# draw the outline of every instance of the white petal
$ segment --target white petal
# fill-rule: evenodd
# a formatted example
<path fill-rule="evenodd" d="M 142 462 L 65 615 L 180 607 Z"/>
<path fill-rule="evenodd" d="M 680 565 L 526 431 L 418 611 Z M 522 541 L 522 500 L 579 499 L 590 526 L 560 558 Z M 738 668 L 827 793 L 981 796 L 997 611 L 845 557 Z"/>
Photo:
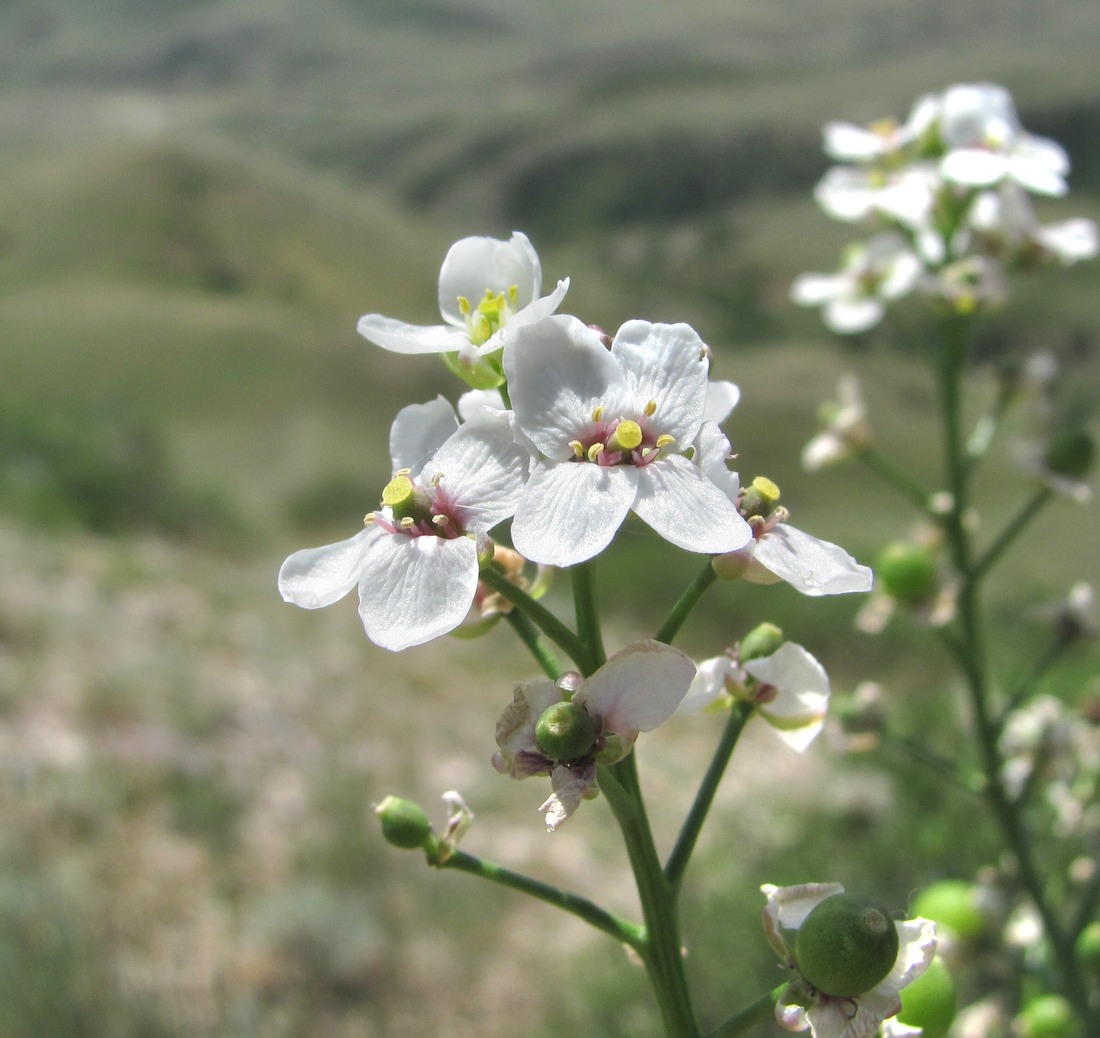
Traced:
<path fill-rule="evenodd" d="M 545 462 L 536 466 L 519 498 L 511 530 L 513 545 L 520 554 L 534 562 L 556 566 L 569 566 L 593 557 L 608 546 L 628 513 L 637 494 L 638 470 L 631 466 L 605 467 L 585 462 Z"/>
<path fill-rule="evenodd" d="M 485 409 L 494 410 L 505 410 L 505 405 L 498 389 L 470 390 L 463 393 L 458 399 L 457 410 L 463 421 L 467 421 L 480 411 Z"/>
<path fill-rule="evenodd" d="M 358 332 L 373 343 L 393 352 L 409 355 L 458 351 L 471 345 L 464 327 L 460 329 L 445 325 L 433 326 L 420 326 L 375 314 L 367 314 L 360 318 L 357 327 Z"/>
<path fill-rule="evenodd" d="M 729 469 L 728 463 L 732 455 L 729 440 L 716 424 L 708 421 L 703 424 L 696 443 L 696 452 L 695 463 L 709 481 L 718 486 L 730 501 L 736 503 L 740 489 L 738 473 Z"/>
<path fill-rule="evenodd" d="M 536 323 L 554 314 L 568 290 L 570 282 L 568 278 L 559 281 L 554 291 L 547 295 L 534 300 L 530 304 L 516 312 L 507 322 L 505 326 L 494 335 L 477 351 L 481 354 L 486 354 L 502 347 L 519 328 Z"/>
<path fill-rule="evenodd" d="M 964 185 L 984 187 L 995 184 L 1005 176 L 1008 170 L 1008 161 L 1005 155 L 977 148 L 960 148 L 948 153 L 941 161 L 941 173 L 947 180 Z"/>
<path fill-rule="evenodd" d="M 559 765 L 551 772 L 551 781 L 554 792 L 539 808 L 540 812 L 544 813 L 546 826 L 549 831 L 554 831 L 568 818 L 572 815 L 595 784 L 594 769 L 580 768 L 569 768 Z"/>
<path fill-rule="evenodd" d="M 880 321 L 885 312 L 885 306 L 876 298 L 841 298 L 832 301 L 826 305 L 822 315 L 825 323 L 832 331 L 842 334 L 853 334 L 868 330 Z"/>
<path fill-rule="evenodd" d="M 438 486 L 457 507 L 461 521 L 467 529 L 485 532 L 512 514 L 527 475 L 531 455 L 514 440 L 510 413 L 483 410 L 471 416 L 437 451 L 424 471 L 424 476 L 430 480 L 439 475 Z"/>
<path fill-rule="evenodd" d="M 807 596 L 817 596 L 870 591 L 873 581 L 873 574 L 870 568 L 860 564 L 841 547 L 812 536 L 787 524 L 781 524 L 774 527 L 757 542 L 754 559 Z"/>
<path fill-rule="evenodd" d="M 735 666 L 734 661 L 728 656 L 724 655 L 704 661 L 698 665 L 696 675 L 677 710 L 678 713 L 687 714 L 697 713 L 716 700 L 724 691 L 726 677 Z"/>
<path fill-rule="evenodd" d="M 477 550 L 473 540 L 465 537 L 448 540 L 432 536 L 413 537 L 402 534 L 388 534 L 375 539 L 369 545 L 360 586 L 360 615 L 369 638 L 381 647 L 396 651 L 426 642 L 449 632 L 459 625 L 466 616 L 474 597 L 478 578 Z"/>
<path fill-rule="evenodd" d="M 825 152 L 833 159 L 844 162 L 850 161 L 859 162 L 878 157 L 883 151 L 884 140 L 882 136 L 855 124 L 840 121 L 827 123 L 823 132 L 823 144 Z"/>
<path fill-rule="evenodd" d="M 630 393 L 619 364 L 603 345 L 597 333 L 570 315 L 554 315 L 535 324 L 521 327 L 509 335 L 504 361 L 510 398 L 520 427 L 543 454 L 558 461 L 573 457 L 570 441 L 581 438 L 584 432 L 594 424 L 592 416 L 597 406 L 603 406 L 613 416 L 633 408 Z"/>
<path fill-rule="evenodd" d="M 285 560 L 279 572 L 278 586 L 284 600 L 305 608 L 313 609 L 330 605 L 344 596 L 358 583 L 369 542 L 381 532 L 374 528 L 365 528 L 349 539 L 322 547 L 300 550 Z"/>
<path fill-rule="evenodd" d="M 695 663 L 682 652 L 662 643 L 651 641 L 643 641 L 630 646 L 613 657 L 586 680 L 573 701 L 585 704 L 590 712 L 602 718 L 607 731 L 626 736 L 654 729 L 670 717 L 682 700 L 696 673 Z"/>
<path fill-rule="evenodd" d="M 650 426 L 659 433 L 672 436 L 685 447 L 694 438 L 701 424 L 707 399 L 709 369 L 708 350 L 698 334 L 687 324 L 657 324 L 636 320 L 622 325 L 614 339 L 611 353 L 619 362 L 632 392 L 636 411 L 627 417 L 636 417 L 651 400 L 657 405 Z"/>
<path fill-rule="evenodd" d="M 849 288 L 850 278 L 834 274 L 807 273 L 796 277 L 790 287 L 790 299 L 798 305 L 815 306 L 824 304 L 832 300 L 838 295 Z"/>
<path fill-rule="evenodd" d="M 710 422 L 720 424 L 726 420 L 740 401 L 741 393 L 738 385 L 728 381 L 712 381 L 708 383 L 703 418 L 703 423 Z"/>
<path fill-rule="evenodd" d="M 483 298 L 487 290 L 495 293 L 507 293 L 513 284 L 518 288 L 517 309 L 527 306 L 537 297 L 541 286 L 541 266 L 537 255 L 527 236 L 515 231 L 509 241 L 477 236 L 462 239 L 451 246 L 441 267 L 438 298 L 441 313 L 448 322 L 464 328 L 466 319 L 459 309 L 458 300 L 462 296 L 475 308 Z"/>
<path fill-rule="evenodd" d="M 662 537 L 685 550 L 705 554 L 720 554 L 741 548 L 752 539 L 752 531 L 722 489 L 706 478 L 693 463 L 679 455 L 670 455 L 639 469 L 639 487 L 633 510 Z"/>
<path fill-rule="evenodd" d="M 788 955 L 782 930 L 798 929 L 812 910 L 827 897 L 844 892 L 843 885 L 836 883 L 808 883 L 785 887 L 768 884 L 762 885 L 760 889 L 765 894 L 767 901 L 763 911 L 763 922 L 766 936 L 770 944 L 784 960 Z"/>
<path fill-rule="evenodd" d="M 1067 265 L 1097 256 L 1099 244 L 1096 224 L 1089 219 L 1078 218 L 1039 228 L 1036 233 L 1037 240 L 1061 262 Z"/>
<path fill-rule="evenodd" d="M 873 187 L 870 172 L 849 167 L 833 167 L 814 188 L 814 197 L 824 212 L 833 218 L 845 221 L 858 221 L 869 215 L 874 205 L 877 189 Z"/>
<path fill-rule="evenodd" d="M 417 474 L 423 465 L 458 428 L 458 420 L 450 403 L 440 395 L 428 403 L 408 405 L 400 410 L 392 423 L 389 436 L 389 447 L 394 471 L 406 468 Z"/>
<path fill-rule="evenodd" d="M 1016 182 L 1029 191 L 1047 196 L 1058 197 L 1067 194 L 1068 186 L 1062 175 L 1052 169 L 1044 162 L 1017 151 L 1008 161 L 1008 175 Z"/>
<path fill-rule="evenodd" d="M 829 700 L 829 680 L 823 667 L 809 652 L 796 643 L 786 642 L 774 654 L 744 663 L 744 669 L 763 683 L 774 686 L 778 690 L 775 698 L 761 706 L 760 712 L 780 738 L 798 752 L 804 751 L 822 729 Z"/>

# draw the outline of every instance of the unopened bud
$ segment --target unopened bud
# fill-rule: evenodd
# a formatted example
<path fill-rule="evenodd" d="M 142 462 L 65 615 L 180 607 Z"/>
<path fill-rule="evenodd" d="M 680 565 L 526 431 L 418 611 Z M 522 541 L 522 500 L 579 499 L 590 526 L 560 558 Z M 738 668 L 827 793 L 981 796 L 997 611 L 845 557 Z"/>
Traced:
<path fill-rule="evenodd" d="M 874 902 L 848 894 L 836 894 L 822 900 L 806 917 L 796 934 L 795 954 L 799 971 L 805 980 L 823 994 L 839 998 L 854 998 L 873 989 L 895 967 L 900 943 L 897 928 L 888 913 Z"/>
<path fill-rule="evenodd" d="M 432 838 L 432 829 L 425 811 L 416 803 L 390 794 L 374 809 L 380 819 L 384 837 L 391 845 L 404 849 L 416 849 L 424 846 Z"/>
<path fill-rule="evenodd" d="M 783 644 L 784 638 L 782 630 L 774 624 L 767 622 L 762 622 L 740 641 L 739 657 L 741 664 L 753 659 L 772 655 Z"/>

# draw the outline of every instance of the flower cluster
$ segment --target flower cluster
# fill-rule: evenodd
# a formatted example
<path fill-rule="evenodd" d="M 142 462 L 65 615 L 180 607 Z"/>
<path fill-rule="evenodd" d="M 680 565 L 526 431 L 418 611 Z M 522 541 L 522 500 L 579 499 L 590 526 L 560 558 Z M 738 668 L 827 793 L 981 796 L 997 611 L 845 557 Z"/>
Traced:
<path fill-rule="evenodd" d="M 568 279 L 542 297 L 540 260 L 526 237 L 517 232 L 507 242 L 482 237 L 461 239 L 448 252 L 440 275 L 439 302 L 445 325 L 423 327 L 369 313 L 359 321 L 360 333 L 385 348 L 404 353 L 437 352 L 473 387 L 454 408 L 444 398 L 403 408 L 394 420 L 389 439 L 392 478 L 382 490 L 380 506 L 366 515 L 366 528 L 345 541 L 293 553 L 283 565 L 278 582 L 284 599 L 307 609 L 327 606 L 358 586 L 362 621 L 369 638 L 384 648 L 401 651 L 452 631 L 492 597 L 478 576 L 496 555 L 497 528 L 510 519 L 513 549 L 499 546 L 513 583 L 520 584 L 523 562 L 562 568 L 587 561 L 606 549 L 631 511 L 665 539 L 684 550 L 726 558 L 726 575 L 761 580 L 786 579 L 809 595 L 868 589 L 871 573 L 838 548 L 784 525 L 785 509 L 747 511 L 746 498 L 728 464 L 732 448 L 719 426 L 740 399 L 735 384 L 710 379 L 710 350 L 691 326 L 632 320 L 612 337 L 570 315 L 554 313 L 568 289 Z"/>
<path fill-rule="evenodd" d="M 824 130 L 824 151 L 841 164 L 828 171 L 814 192 L 821 209 L 838 220 L 868 225 L 872 237 L 850 246 L 837 274 L 802 274 L 791 287 L 794 302 L 822 307 L 825 324 L 841 334 L 865 331 L 880 321 L 889 303 L 917 289 L 960 313 L 999 304 L 1005 294 L 1005 271 L 1052 263 L 1068 265 L 1097 255 L 1097 228 L 1091 220 L 1075 219 L 1048 225 L 1040 224 L 1030 200 L 1033 195 L 1052 197 L 1066 194 L 1069 159 L 1060 144 L 1024 131 L 1009 93 L 998 85 L 982 83 L 953 85 L 941 93 L 920 98 L 903 124 L 887 120 L 865 127 L 832 122 Z"/>

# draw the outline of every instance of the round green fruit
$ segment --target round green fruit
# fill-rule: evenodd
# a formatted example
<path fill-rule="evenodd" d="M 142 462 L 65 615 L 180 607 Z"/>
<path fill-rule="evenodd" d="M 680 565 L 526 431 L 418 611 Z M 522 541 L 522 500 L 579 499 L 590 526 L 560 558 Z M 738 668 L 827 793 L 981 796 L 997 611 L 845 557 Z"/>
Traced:
<path fill-rule="evenodd" d="M 571 761 L 579 759 L 592 751 L 597 735 L 595 723 L 584 707 L 572 702 L 559 702 L 547 708 L 538 719 L 535 729 L 535 737 L 538 748 L 553 761 Z"/>
<path fill-rule="evenodd" d="M 1081 1028 L 1070 1005 L 1063 997 L 1056 995 L 1043 995 L 1031 1000 L 1021 1011 L 1016 1020 L 1016 1031 L 1021 1038 L 1080 1038 Z"/>
<path fill-rule="evenodd" d="M 918 895 L 912 906 L 913 915 L 922 916 L 949 930 L 961 940 L 975 940 L 987 930 L 986 919 L 978 903 L 976 886 L 963 880 L 947 879 L 933 884 Z"/>
<path fill-rule="evenodd" d="M 415 849 L 423 846 L 432 835 L 430 821 L 424 811 L 417 803 L 392 795 L 387 797 L 374 808 L 380 820 L 384 837 L 391 845 L 404 849 Z"/>
<path fill-rule="evenodd" d="M 1100 921 L 1094 921 L 1086 926 L 1080 934 L 1076 942 L 1076 950 L 1079 961 L 1085 966 L 1095 972 L 1100 972 Z"/>
<path fill-rule="evenodd" d="M 925 548 L 909 542 L 900 541 L 887 544 L 879 553 L 875 561 L 874 570 L 881 584 L 889 594 L 899 601 L 908 604 L 917 604 L 932 598 L 937 590 L 938 580 L 936 564 L 932 554 Z"/>
<path fill-rule="evenodd" d="M 796 934 L 795 955 L 801 976 L 821 993 L 840 998 L 852 998 L 871 990 L 890 972 L 896 962 L 899 946 L 899 938 L 896 926 L 889 914 L 875 902 L 847 894 L 837 894 L 823 900 L 809 913 Z"/>
<path fill-rule="evenodd" d="M 922 1028 L 922 1038 L 944 1038 L 955 1016 L 957 1007 L 957 992 L 950 972 L 940 959 L 934 958 L 925 972 L 901 991 L 902 1010 L 898 1015 L 898 1020 L 912 1027 Z"/>

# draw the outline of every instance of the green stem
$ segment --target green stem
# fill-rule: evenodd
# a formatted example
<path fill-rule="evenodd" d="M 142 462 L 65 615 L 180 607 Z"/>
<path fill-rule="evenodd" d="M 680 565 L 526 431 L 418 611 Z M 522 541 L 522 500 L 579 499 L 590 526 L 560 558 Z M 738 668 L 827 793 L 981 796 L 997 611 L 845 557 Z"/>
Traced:
<path fill-rule="evenodd" d="M 479 579 L 520 609 L 557 645 L 580 667 L 588 657 L 588 650 L 580 638 L 546 607 L 504 576 L 499 570 L 490 566 L 481 571 Z"/>
<path fill-rule="evenodd" d="M 456 869 L 520 892 L 555 906 L 580 918 L 592 926 L 643 954 L 646 939 L 642 928 L 608 912 L 585 898 L 484 860 L 464 852 L 456 850 L 437 867 L 444 869 Z"/>
<path fill-rule="evenodd" d="M 708 813 L 737 742 L 745 725 L 755 712 L 753 704 L 740 700 L 733 704 L 725 729 L 698 790 L 691 808 L 682 826 L 677 840 L 664 868 L 664 874 L 674 896 L 678 895 L 685 871 Z"/>
<path fill-rule="evenodd" d="M 521 640 L 549 678 L 556 681 L 563 673 L 564 668 L 529 617 L 517 608 L 506 614 L 506 619 Z"/>
<path fill-rule="evenodd" d="M 776 1005 L 788 986 L 784 983 L 758 999 L 747 1007 L 728 1019 L 706 1035 L 706 1038 L 733 1038 L 744 1033 L 750 1028 L 774 1015 Z"/>
<path fill-rule="evenodd" d="M 867 447 L 858 452 L 858 459 L 884 481 L 900 493 L 923 512 L 928 510 L 930 497 L 928 491 L 914 480 L 904 471 L 872 447 Z"/>
<path fill-rule="evenodd" d="M 703 568 L 681 595 L 655 636 L 655 640 L 670 644 L 705 592 L 717 578 L 709 557 Z"/>
<path fill-rule="evenodd" d="M 658 1004 L 667 1038 L 698 1038 L 699 1033 L 686 980 L 675 898 L 658 858 L 639 785 L 635 757 L 632 752 L 616 765 L 600 768 L 600 785 L 611 806 L 622 833 L 634 875 L 645 921 L 645 943 L 639 952 L 644 962 Z"/>
<path fill-rule="evenodd" d="M 1005 526 L 994 542 L 974 564 L 971 574 L 973 580 L 981 578 L 999 559 L 1003 554 L 1041 513 L 1042 509 L 1054 496 L 1053 491 L 1047 487 L 1041 487 L 1032 495 Z"/>
<path fill-rule="evenodd" d="M 579 637 L 589 650 L 586 666 L 581 666 L 585 674 L 591 674 L 606 662 L 607 657 L 603 644 L 599 615 L 596 604 L 594 568 L 594 562 L 590 560 L 574 566 L 570 569 L 572 581 L 577 629 Z"/>
<path fill-rule="evenodd" d="M 1062 989 L 1083 1021 L 1095 1023 L 1086 986 L 1079 970 L 1071 938 L 1047 896 L 1046 885 L 1035 860 L 1031 840 L 1018 809 L 1002 783 L 1003 762 L 998 743 L 998 722 L 992 715 L 987 657 L 981 620 L 980 579 L 988 569 L 989 552 L 977 567 L 972 562 L 972 551 L 966 520 L 969 504 L 969 468 L 961 433 L 961 387 L 965 356 L 966 319 L 957 317 L 948 320 L 945 347 L 941 358 L 940 387 L 945 434 L 945 463 L 952 503 L 943 523 L 954 567 L 961 584 L 957 602 L 959 642 L 963 650 L 958 656 L 967 688 L 986 780 L 985 792 L 1006 843 L 1015 858 L 1021 884 L 1028 893 L 1043 922 L 1046 935 L 1061 975 Z"/>

